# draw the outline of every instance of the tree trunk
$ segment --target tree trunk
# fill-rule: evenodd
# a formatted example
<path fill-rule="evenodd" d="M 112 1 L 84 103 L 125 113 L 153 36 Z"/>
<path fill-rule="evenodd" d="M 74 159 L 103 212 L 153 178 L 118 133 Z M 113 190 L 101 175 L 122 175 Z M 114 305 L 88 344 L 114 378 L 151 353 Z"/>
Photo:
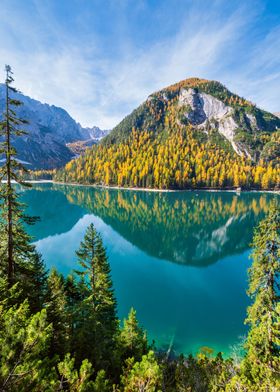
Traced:
<path fill-rule="evenodd" d="M 13 250 L 13 232 L 12 209 L 12 201 L 11 197 L 12 193 L 11 184 L 11 155 L 10 157 L 11 151 L 10 136 L 9 113 L 9 94 L 8 85 L 6 82 L 6 141 L 7 145 L 6 152 L 7 181 L 7 225 L 8 247 L 7 251 L 8 255 L 8 280 L 10 287 L 13 282 L 14 271 Z"/>

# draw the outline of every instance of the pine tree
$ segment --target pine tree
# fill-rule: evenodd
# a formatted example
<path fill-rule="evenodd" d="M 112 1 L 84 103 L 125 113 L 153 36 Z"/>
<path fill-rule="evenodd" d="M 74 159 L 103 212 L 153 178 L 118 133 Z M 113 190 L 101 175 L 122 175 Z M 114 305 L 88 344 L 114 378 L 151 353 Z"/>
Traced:
<path fill-rule="evenodd" d="M 0 170 L 0 181 L 5 179 L 7 183 L 1 185 L 0 200 L 1 198 L 1 224 L 0 229 L 1 233 L 0 252 L 1 263 L 0 268 L 1 274 L 8 277 L 9 285 L 12 286 L 14 282 L 22 280 L 25 273 L 26 266 L 29 258 L 34 252 L 34 248 L 31 244 L 30 238 L 25 231 L 23 227 L 23 222 L 31 224 L 34 223 L 34 219 L 24 214 L 24 206 L 19 201 L 16 188 L 11 185 L 13 181 L 26 186 L 28 185 L 20 178 L 19 173 L 26 171 L 22 164 L 16 159 L 17 153 L 13 145 L 13 139 L 27 133 L 20 127 L 28 122 L 18 117 L 14 109 L 23 103 L 11 96 L 18 91 L 11 85 L 14 80 L 12 76 L 11 66 L 6 65 L 6 104 L 3 119 L 0 123 L 0 135 L 4 140 L 0 146 L 0 154 L 4 155 L 4 163 Z"/>
<path fill-rule="evenodd" d="M 245 347 L 247 351 L 242 367 L 243 376 L 245 376 L 245 382 L 252 386 L 252 390 L 257 387 L 262 391 L 275 391 L 280 389 L 280 304 L 279 300 L 280 280 L 280 209 L 275 202 L 266 218 L 260 224 L 255 233 L 253 241 L 253 254 L 252 252 L 253 264 L 249 271 L 249 288 L 248 293 L 254 302 L 248 309 L 248 316 L 246 322 L 250 327 L 250 329 Z"/>
<path fill-rule="evenodd" d="M 82 363 L 79 371 L 75 369 L 74 362 L 75 364 L 75 359 L 71 358 L 70 354 L 67 354 L 62 362 L 58 362 L 58 370 L 60 378 L 59 387 L 60 390 L 66 390 L 72 392 L 84 392 L 93 390 L 93 381 L 90 380 L 93 372 L 92 366 L 86 358 Z"/>
<path fill-rule="evenodd" d="M 10 288 L 3 278 L 0 282 L 1 297 L 0 302 L 0 391 L 17 391 L 38 390 L 42 391 L 51 390 L 51 386 L 56 382 L 56 377 L 55 373 L 51 367 L 49 360 L 46 356 L 52 331 L 51 325 L 47 322 L 46 311 L 44 310 L 33 315 L 30 312 L 27 300 L 18 305 L 18 283 Z"/>
<path fill-rule="evenodd" d="M 81 303 L 83 299 L 82 292 L 84 291 L 80 289 L 79 281 L 77 282 L 73 273 L 68 275 L 65 282 L 66 305 L 67 323 L 68 327 L 69 345 L 72 354 L 74 353 L 75 345 L 75 329 L 77 329 L 80 319 L 79 315 L 81 308 Z"/>
<path fill-rule="evenodd" d="M 59 385 L 59 390 L 66 390 L 70 392 L 108 392 L 112 390 L 109 385 L 109 381 L 106 379 L 104 370 L 98 371 L 95 381 L 92 380 L 92 376 L 94 371 L 91 364 L 87 359 L 83 360 L 79 370 L 75 369 L 75 359 L 71 358 L 70 354 L 67 354 L 62 362 L 58 363 L 58 371 L 60 376 Z"/>
<path fill-rule="evenodd" d="M 24 298 L 28 299 L 30 310 L 33 313 L 40 311 L 45 303 L 46 299 L 47 291 L 47 282 L 48 276 L 44 262 L 41 255 L 34 248 L 34 250 L 29 257 L 28 265 L 26 265 L 25 272 L 24 281 L 20 285 L 24 295 Z"/>
<path fill-rule="evenodd" d="M 146 392 L 154 392 L 161 391 L 163 377 L 161 368 L 157 361 L 157 360 L 153 351 L 151 351 L 146 355 L 144 355 L 140 361 L 134 363 L 133 358 L 127 360 L 127 367 L 122 377 L 123 392 L 137 392 L 141 391 Z"/>
<path fill-rule="evenodd" d="M 54 269 L 52 269 L 48 277 L 47 286 L 46 303 L 45 307 L 47 311 L 48 322 L 52 324 L 53 328 L 52 340 L 51 341 L 49 353 L 50 357 L 57 355 L 61 358 L 68 352 L 69 346 L 69 337 L 68 333 L 69 329 L 68 324 L 68 319 L 66 311 L 67 300 L 65 291 L 64 282 L 63 276 Z"/>
<path fill-rule="evenodd" d="M 80 265 L 82 269 L 78 274 L 80 277 L 80 290 L 83 300 L 80 306 L 79 315 L 80 319 L 77 323 L 77 342 L 76 347 L 79 359 L 87 357 L 97 370 L 110 368 L 115 348 L 115 340 L 118 327 L 118 322 L 116 314 L 116 301 L 114 295 L 110 273 L 110 268 L 104 247 L 100 236 L 96 231 L 92 223 L 87 229 L 84 239 L 81 243 L 77 254 Z"/>
<path fill-rule="evenodd" d="M 128 318 L 124 320 L 123 327 L 120 333 L 120 344 L 121 356 L 123 360 L 132 357 L 137 361 L 141 360 L 142 356 L 148 352 L 148 343 L 146 335 L 142 328 L 139 325 L 136 316 L 136 311 L 132 308 L 129 313 Z"/>

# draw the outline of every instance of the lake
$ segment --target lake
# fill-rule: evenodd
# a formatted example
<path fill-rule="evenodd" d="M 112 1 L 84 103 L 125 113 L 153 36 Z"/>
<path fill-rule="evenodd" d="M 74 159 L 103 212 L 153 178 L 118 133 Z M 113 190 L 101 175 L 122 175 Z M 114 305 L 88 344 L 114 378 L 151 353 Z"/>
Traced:
<path fill-rule="evenodd" d="M 75 253 L 88 225 L 92 222 L 101 234 L 108 253 L 118 308 L 118 315 L 122 320 L 133 306 L 136 310 L 139 321 L 148 333 L 150 341 L 155 340 L 156 346 L 165 350 L 171 345 L 177 353 L 195 353 L 203 346 L 208 346 L 229 356 L 246 332 L 244 321 L 249 300 L 246 294 L 247 284 L 247 269 L 250 264 L 249 254 L 254 226 L 263 218 L 275 196 L 267 193 L 208 192 L 204 191 L 180 192 L 152 192 L 95 188 L 52 184 L 35 184 L 31 190 L 21 190 L 21 200 L 28 204 L 28 214 L 40 216 L 41 221 L 28 228 L 38 249 L 42 254 L 48 268 L 54 266 L 65 275 L 77 267 Z"/>

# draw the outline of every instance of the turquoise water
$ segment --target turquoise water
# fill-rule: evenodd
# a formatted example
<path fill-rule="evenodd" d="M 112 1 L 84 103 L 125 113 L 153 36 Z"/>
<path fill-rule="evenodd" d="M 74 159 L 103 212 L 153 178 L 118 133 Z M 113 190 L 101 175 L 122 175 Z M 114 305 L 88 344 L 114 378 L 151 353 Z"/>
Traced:
<path fill-rule="evenodd" d="M 274 196 L 270 194 L 258 193 L 204 192 L 178 192 L 164 193 L 137 191 L 98 189 L 93 188 L 45 184 L 41 184 L 21 192 L 21 199 L 29 205 L 28 213 L 41 217 L 41 221 L 28 229 L 38 249 L 42 254 L 48 268 L 55 266 L 64 274 L 76 268 L 75 252 L 88 226 L 92 221 L 102 235 L 108 254 L 112 271 L 112 277 L 118 304 L 118 312 L 121 319 L 126 316 L 132 305 L 137 311 L 138 319 L 147 331 L 150 340 L 155 340 L 158 347 L 166 349 L 171 345 L 177 353 L 195 353 L 204 345 L 228 355 L 246 331 L 243 321 L 246 315 L 246 308 L 249 303 L 246 293 L 247 283 L 247 269 L 250 264 L 248 257 L 253 228 L 262 218 Z"/>

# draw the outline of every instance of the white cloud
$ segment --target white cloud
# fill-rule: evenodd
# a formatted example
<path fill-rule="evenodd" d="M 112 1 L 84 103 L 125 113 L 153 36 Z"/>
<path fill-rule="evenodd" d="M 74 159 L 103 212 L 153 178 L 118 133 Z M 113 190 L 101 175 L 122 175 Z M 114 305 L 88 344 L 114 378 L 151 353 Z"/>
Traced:
<path fill-rule="evenodd" d="M 248 61 L 242 66 L 237 74 L 232 79 L 232 76 L 227 76 L 230 86 L 235 87 L 241 95 L 251 100 L 259 106 L 271 112 L 275 112 L 280 110 L 280 88 L 279 90 L 280 82 L 280 26 L 273 29 L 253 48 L 248 57 Z"/>
<path fill-rule="evenodd" d="M 0 23 L 5 20 L 5 26 L 0 27 L 0 58 L 14 67 L 16 84 L 24 93 L 42 101 L 65 108 L 76 120 L 87 126 L 98 125 L 104 128 L 113 127 L 127 114 L 141 103 L 153 91 L 191 76 L 213 78 L 227 84 L 232 90 L 247 97 L 269 110 L 276 110 L 279 99 L 279 71 L 280 43 L 279 28 L 271 32 L 254 46 L 246 48 L 246 34 L 251 25 L 259 17 L 257 13 L 244 6 L 227 15 L 223 14 L 219 10 L 220 2 L 216 0 L 210 8 L 193 7 L 187 10 L 185 21 L 174 36 L 142 49 L 131 45 L 131 37 L 124 38 L 118 55 L 114 58 L 108 56 L 103 48 L 99 37 L 93 33 L 84 36 L 87 40 L 75 35 L 75 30 L 71 36 L 67 34 L 52 14 L 44 2 L 34 2 L 31 16 L 16 15 L 9 24 L 7 9 L 3 6 L 0 12 Z M 238 64 L 237 58 L 241 51 L 248 62 Z"/>

